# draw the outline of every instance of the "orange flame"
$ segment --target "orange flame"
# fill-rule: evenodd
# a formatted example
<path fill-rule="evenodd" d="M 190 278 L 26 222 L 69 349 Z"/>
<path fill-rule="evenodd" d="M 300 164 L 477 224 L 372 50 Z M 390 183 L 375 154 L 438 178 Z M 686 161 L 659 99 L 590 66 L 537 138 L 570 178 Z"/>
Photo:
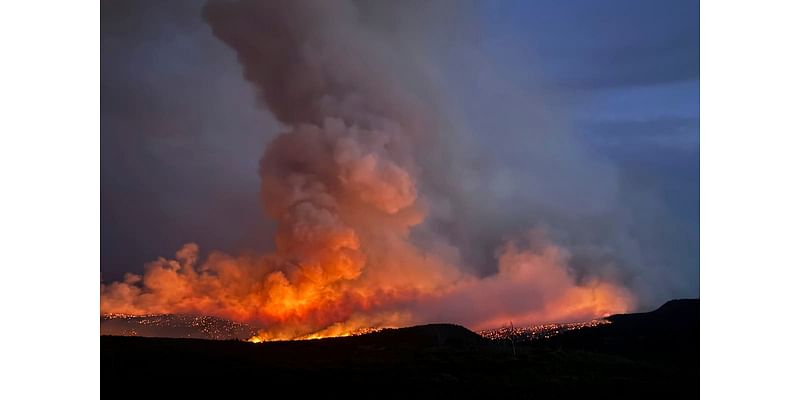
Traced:
<path fill-rule="evenodd" d="M 259 323 L 267 327 L 249 340 L 255 343 L 267 341 L 309 339 L 349 335 L 356 330 L 442 321 L 461 323 L 475 329 L 493 328 L 511 320 L 532 323 L 555 321 L 565 322 L 587 320 L 627 311 L 633 306 L 633 297 L 626 289 L 595 277 L 579 284 L 569 271 L 566 253 L 551 244 L 537 252 L 510 244 L 501 251 L 498 274 L 481 278 L 458 272 L 455 268 L 434 257 L 419 260 L 420 264 L 408 265 L 407 273 L 401 277 L 391 268 L 373 268 L 367 263 L 357 278 L 336 280 L 310 279 L 298 269 L 274 270 L 270 263 L 272 256 L 241 256 L 236 258 L 220 253 L 212 253 L 202 265 L 196 266 L 198 247 L 189 243 L 178 252 L 175 260 L 160 259 L 148 265 L 144 276 L 128 275 L 124 281 L 101 286 L 101 311 L 134 314 L 171 313 L 194 313 L 214 315 L 239 321 Z"/>

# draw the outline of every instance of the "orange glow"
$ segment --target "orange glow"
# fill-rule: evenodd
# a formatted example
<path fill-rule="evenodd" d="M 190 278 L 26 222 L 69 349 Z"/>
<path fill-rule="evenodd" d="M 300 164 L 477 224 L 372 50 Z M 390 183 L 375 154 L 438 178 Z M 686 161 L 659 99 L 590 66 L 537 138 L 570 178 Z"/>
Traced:
<path fill-rule="evenodd" d="M 381 146 L 381 132 L 364 131 L 345 126 L 342 121 L 328 119 L 322 127 L 302 126 L 277 138 L 269 147 L 262 163 L 262 192 L 267 212 L 278 222 L 273 253 L 234 256 L 214 251 L 202 260 L 197 244 L 185 244 L 172 259 L 161 258 L 146 265 L 144 275 L 127 274 L 124 281 L 101 285 L 101 312 L 134 314 L 183 313 L 211 315 L 264 326 L 257 339 L 263 341 L 338 336 L 360 329 L 432 322 L 454 322 L 479 330 L 510 319 L 531 322 L 587 320 L 629 310 L 634 301 L 627 289 L 597 275 L 578 280 L 570 269 L 569 254 L 539 233 L 533 233 L 519 243 L 511 240 L 498 251 L 498 273 L 478 278 L 461 265 L 458 251 L 446 243 L 431 244 L 423 251 L 409 239 L 411 229 L 425 220 L 425 210 L 416 200 L 417 192 L 413 176 L 395 160 L 376 157 L 377 152 L 353 137 Z M 294 171 L 301 164 L 306 171 Z"/>
<path fill-rule="evenodd" d="M 614 274 L 615 266 L 590 266 L 576 272 L 568 251 L 539 232 L 509 241 L 498 249 L 496 273 L 485 275 L 488 265 L 469 265 L 455 245 L 425 225 L 429 211 L 448 224 L 473 215 L 456 215 L 455 203 L 483 200 L 454 198 L 471 193 L 443 188 L 458 185 L 459 176 L 447 176 L 450 166 L 466 161 L 456 156 L 461 150 L 421 151 L 449 144 L 450 116 L 439 116 L 438 93 L 416 90 L 427 79 L 413 79 L 408 86 L 400 79 L 418 67 L 389 70 L 403 57 L 390 57 L 359 34 L 349 38 L 352 9 L 344 7 L 311 7 L 304 2 L 210 2 L 203 13 L 214 34 L 236 52 L 246 79 L 253 83 L 260 99 L 284 129 L 268 145 L 259 164 L 261 202 L 266 213 L 276 224 L 275 236 L 263 239 L 274 244 L 274 250 L 264 254 L 227 254 L 216 250 L 202 256 L 196 243 L 185 244 L 172 259 L 160 258 L 146 265 L 143 274 L 127 274 L 123 280 L 101 285 L 101 313 L 150 314 L 173 313 L 211 315 L 264 327 L 251 342 L 340 336 L 367 329 L 437 322 L 458 323 L 474 329 L 499 326 L 510 320 L 524 324 L 555 321 L 587 320 L 632 309 L 635 299 Z M 422 159 L 430 154 L 442 155 L 441 163 Z M 422 191 L 437 187 L 444 193 L 427 194 Z M 479 228 L 484 221 L 466 221 Z"/>
<path fill-rule="evenodd" d="M 260 324 L 266 328 L 248 341 L 255 343 L 278 340 L 294 340 L 346 336 L 355 331 L 442 321 L 460 323 L 474 329 L 485 329 L 500 326 L 510 320 L 521 323 L 566 322 L 587 320 L 627 311 L 633 306 L 633 296 L 623 287 L 595 278 L 579 284 L 569 271 L 567 254 L 551 243 L 536 251 L 522 248 L 512 242 L 500 251 L 498 273 L 481 279 L 464 273 L 442 259 L 430 256 L 423 258 L 408 248 L 396 265 L 390 262 L 373 267 L 367 261 L 354 276 L 341 277 L 341 271 L 353 268 L 352 258 L 331 257 L 326 265 L 294 265 L 285 269 L 275 268 L 276 255 L 235 257 L 214 252 L 199 266 L 197 246 L 190 244 L 181 249 L 174 260 L 160 259 L 147 265 L 144 276 L 128 275 L 124 281 L 101 286 L 101 309 L 103 313 L 149 314 L 156 313 L 193 313 L 219 316 L 238 321 Z"/>

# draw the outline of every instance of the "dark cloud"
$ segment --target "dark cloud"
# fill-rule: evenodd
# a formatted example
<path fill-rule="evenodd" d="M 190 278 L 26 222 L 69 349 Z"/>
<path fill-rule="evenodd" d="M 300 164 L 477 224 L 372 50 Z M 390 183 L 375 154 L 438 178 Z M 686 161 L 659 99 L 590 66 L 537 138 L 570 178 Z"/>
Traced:
<path fill-rule="evenodd" d="M 525 43 L 517 50 L 524 53 L 533 68 L 541 68 L 556 86 L 573 89 L 601 89 L 670 83 L 699 79 L 699 2 L 691 0 L 668 0 L 648 1 L 624 0 L 605 2 L 583 0 L 570 2 L 548 1 L 526 2 L 522 1 L 492 2 L 486 5 L 492 23 L 502 25 L 506 35 L 526 37 Z"/>
<path fill-rule="evenodd" d="M 689 152 L 695 152 L 699 147 L 699 136 L 700 122 L 699 118 L 682 116 L 663 116 L 646 119 L 620 119 L 586 120 L 578 122 L 578 129 L 585 134 L 588 140 L 596 146 L 604 148 L 610 151 L 624 151 L 628 149 L 636 149 L 640 151 L 647 147 L 647 155 L 650 151 L 669 150 L 683 150 Z"/>
<path fill-rule="evenodd" d="M 616 48 L 599 50 L 585 57 L 576 57 L 570 61 L 574 66 L 567 67 L 560 73 L 559 84 L 568 88 L 583 89 L 600 89 L 631 86 L 663 84 L 695 79 L 699 79 L 699 45 L 696 39 L 700 32 L 686 32 L 665 42 L 652 45 L 635 45 L 630 48 Z M 585 69 L 577 66 L 591 66 Z"/>

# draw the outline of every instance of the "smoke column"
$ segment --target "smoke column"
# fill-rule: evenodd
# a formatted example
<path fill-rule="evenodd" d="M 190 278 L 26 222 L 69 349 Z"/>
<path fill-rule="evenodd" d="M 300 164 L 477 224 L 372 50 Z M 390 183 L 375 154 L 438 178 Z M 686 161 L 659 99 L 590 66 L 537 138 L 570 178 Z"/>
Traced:
<path fill-rule="evenodd" d="M 422 191 L 429 176 L 447 174 L 446 170 L 431 171 L 418 157 L 446 143 L 429 100 L 422 97 L 412 69 L 397 67 L 404 61 L 360 26 L 358 8 L 348 1 L 209 1 L 203 13 L 215 36 L 235 50 L 245 78 L 255 86 L 260 100 L 286 128 L 268 146 L 260 162 L 261 196 L 267 216 L 277 222 L 273 253 L 232 255 L 214 251 L 201 260 L 197 244 L 185 244 L 172 259 L 161 258 L 145 266 L 144 275 L 128 274 L 123 281 L 101 285 L 101 313 L 200 313 L 264 325 L 263 340 L 344 334 L 356 328 L 403 325 L 439 321 L 461 323 L 476 329 L 498 325 L 510 320 L 525 322 L 588 319 L 631 309 L 634 299 L 631 293 L 616 282 L 588 273 L 577 274 L 570 265 L 571 252 L 553 243 L 541 229 L 510 239 L 496 251 L 497 268 L 494 274 L 480 275 L 463 266 L 459 247 L 434 234 L 423 247 L 411 237 L 414 230 L 424 226 L 434 199 Z"/>

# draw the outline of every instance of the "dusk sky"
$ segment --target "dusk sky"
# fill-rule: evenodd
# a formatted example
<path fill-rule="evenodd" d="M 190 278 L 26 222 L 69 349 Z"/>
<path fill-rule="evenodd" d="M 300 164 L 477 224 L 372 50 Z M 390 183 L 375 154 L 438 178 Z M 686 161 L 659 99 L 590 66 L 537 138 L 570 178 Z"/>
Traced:
<path fill-rule="evenodd" d="M 400 26 L 406 21 L 421 26 L 396 35 L 414 43 L 424 42 L 425 68 L 434 78 L 437 97 L 469 161 L 458 183 L 478 176 L 481 188 L 464 189 L 466 199 L 456 210 L 478 210 L 462 216 L 475 222 L 461 226 L 431 220 L 429 230 L 449 238 L 469 267 L 482 277 L 496 270 L 495 253 L 510 233 L 544 225 L 574 256 L 574 268 L 599 260 L 621 266 L 618 273 L 644 305 L 659 304 L 672 297 L 699 297 L 699 7 L 697 1 L 521 1 L 479 2 L 456 13 L 446 13 L 444 3 L 432 7 L 430 20 L 416 18 L 412 11 L 399 10 L 407 19 L 392 20 Z M 186 242 L 198 243 L 202 253 L 215 249 L 230 253 L 270 251 L 275 224 L 266 217 L 259 199 L 259 162 L 266 146 L 282 129 L 270 111 L 256 102 L 256 90 L 245 80 L 234 50 L 215 37 L 202 15 L 202 1 L 140 1 L 103 2 L 101 33 L 101 267 L 103 282 L 121 280 L 125 272 L 141 273 L 145 263 L 174 254 Z M 392 31 L 380 18 L 395 14 L 365 11 L 367 22 Z M 557 142 L 551 143 L 551 132 L 559 132 Z"/>

